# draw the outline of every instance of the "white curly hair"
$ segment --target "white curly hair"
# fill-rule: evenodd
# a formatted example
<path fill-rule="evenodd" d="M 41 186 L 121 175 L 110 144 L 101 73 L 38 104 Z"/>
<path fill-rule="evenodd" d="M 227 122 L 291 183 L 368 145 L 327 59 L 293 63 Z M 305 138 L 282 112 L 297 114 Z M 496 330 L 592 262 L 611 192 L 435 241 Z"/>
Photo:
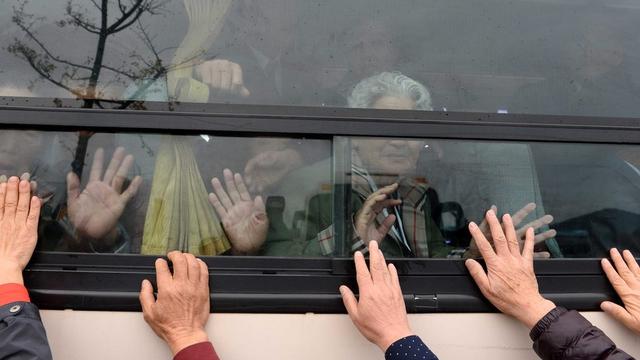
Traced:
<path fill-rule="evenodd" d="M 348 99 L 348 106 L 352 108 L 371 108 L 380 97 L 388 96 L 405 97 L 413 100 L 416 105 L 416 110 L 433 110 L 431 102 L 431 96 L 429 90 L 423 85 L 399 72 L 382 72 L 382 73 L 372 76 L 361 81 L 354 87 Z"/>

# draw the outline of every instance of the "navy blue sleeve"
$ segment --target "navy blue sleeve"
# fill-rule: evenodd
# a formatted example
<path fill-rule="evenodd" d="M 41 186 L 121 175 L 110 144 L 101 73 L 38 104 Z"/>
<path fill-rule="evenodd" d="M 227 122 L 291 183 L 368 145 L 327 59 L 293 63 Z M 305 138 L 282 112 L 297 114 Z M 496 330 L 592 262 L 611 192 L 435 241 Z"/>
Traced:
<path fill-rule="evenodd" d="M 414 336 L 409 336 L 396 341 L 385 351 L 385 360 L 405 360 L 409 359 L 416 360 L 438 360 L 437 356 L 430 350 L 418 336 L 412 335 Z"/>
<path fill-rule="evenodd" d="M 26 302 L 15 302 L 0 307 L 0 359 L 7 360 L 51 360 L 52 357 L 44 327 L 40 319 L 39 312 L 37 308 L 34 304 Z"/>

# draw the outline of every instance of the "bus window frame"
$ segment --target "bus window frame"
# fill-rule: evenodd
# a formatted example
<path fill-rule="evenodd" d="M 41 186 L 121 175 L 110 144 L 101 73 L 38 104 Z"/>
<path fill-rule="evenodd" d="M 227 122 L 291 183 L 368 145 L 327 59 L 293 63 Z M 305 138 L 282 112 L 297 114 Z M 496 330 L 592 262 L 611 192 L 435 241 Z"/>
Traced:
<path fill-rule="evenodd" d="M 0 101 L 0 128 L 60 131 L 88 130 L 106 132 L 164 133 L 192 135 L 213 132 L 222 135 L 247 136 L 286 136 L 327 139 L 337 136 L 374 136 L 449 139 L 618 144 L 640 144 L 640 119 L 564 116 L 410 111 L 299 107 L 204 104 L 178 104 L 170 111 L 103 110 L 47 107 L 48 100 L 3 97 Z M 284 313 L 343 313 L 344 309 L 337 288 L 343 283 L 355 288 L 355 270 L 351 260 L 346 258 L 229 257 L 205 257 L 211 273 L 212 309 L 217 312 Z M 140 311 L 138 300 L 139 283 L 145 278 L 153 280 L 155 256 L 63 253 L 36 253 L 25 273 L 25 280 L 35 302 L 44 309 Z M 462 260 L 432 259 L 390 259 L 398 267 L 408 312 L 465 312 L 496 311 L 482 296 L 469 276 Z M 598 259 L 551 259 L 534 261 L 542 294 L 560 305 L 583 311 L 598 310 L 600 301 L 618 299 L 603 273 Z"/>

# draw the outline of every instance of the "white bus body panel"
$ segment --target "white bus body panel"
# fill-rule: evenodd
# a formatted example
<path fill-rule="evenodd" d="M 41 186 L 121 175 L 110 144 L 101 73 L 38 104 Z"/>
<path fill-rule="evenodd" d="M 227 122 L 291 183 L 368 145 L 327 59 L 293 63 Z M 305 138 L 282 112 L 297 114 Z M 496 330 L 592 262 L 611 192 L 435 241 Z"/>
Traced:
<path fill-rule="evenodd" d="M 346 315 L 303 314 L 212 314 L 207 329 L 222 360 L 245 359 L 280 360 L 292 359 L 325 360 L 382 359 L 382 352 L 362 338 Z M 125 359 L 148 360 L 171 359 L 170 351 L 145 323 L 141 313 L 123 312 L 49 311 L 41 312 L 55 359 L 72 360 L 98 360 Z M 507 360 L 520 359 L 539 359 L 532 350 L 527 330 L 520 324 L 501 314 L 475 313 L 453 314 L 411 314 L 410 319 L 413 329 L 441 359 Z M 582 314 L 606 332 L 618 345 L 633 356 L 640 357 L 640 342 L 636 336 L 601 312 L 590 312 Z"/>

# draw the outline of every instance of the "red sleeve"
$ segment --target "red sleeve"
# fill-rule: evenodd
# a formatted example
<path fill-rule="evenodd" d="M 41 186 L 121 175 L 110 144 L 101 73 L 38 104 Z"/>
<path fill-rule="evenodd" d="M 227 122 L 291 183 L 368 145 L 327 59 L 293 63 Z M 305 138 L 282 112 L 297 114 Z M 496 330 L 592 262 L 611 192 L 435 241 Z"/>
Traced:
<path fill-rule="evenodd" d="M 173 360 L 220 360 L 216 353 L 211 342 L 201 342 L 187 347 L 176 354 Z"/>
<path fill-rule="evenodd" d="M 30 298 L 27 289 L 21 284 L 10 283 L 0 285 L 0 306 L 15 302 L 30 302 Z"/>

